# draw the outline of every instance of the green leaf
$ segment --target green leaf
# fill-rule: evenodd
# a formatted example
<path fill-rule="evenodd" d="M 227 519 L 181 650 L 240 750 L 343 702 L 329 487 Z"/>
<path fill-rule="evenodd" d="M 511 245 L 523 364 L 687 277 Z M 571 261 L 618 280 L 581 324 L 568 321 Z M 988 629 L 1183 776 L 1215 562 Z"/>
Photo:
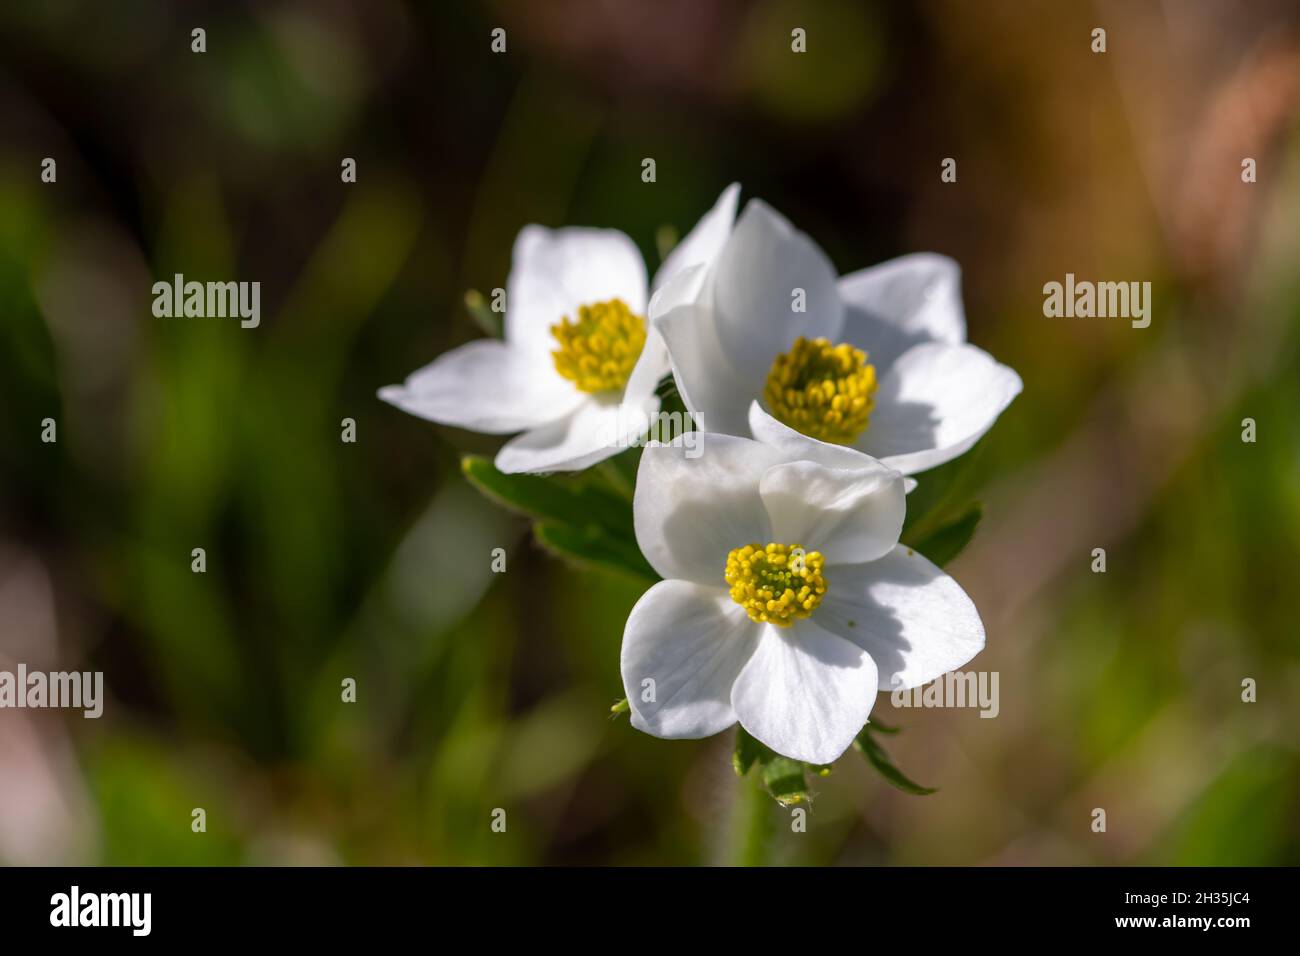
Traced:
<path fill-rule="evenodd" d="M 906 546 L 918 552 L 940 567 L 944 566 L 957 557 L 971 541 L 982 517 L 982 505 L 978 502 L 974 502 L 959 516 L 921 538 L 909 538 L 905 540 Z"/>
<path fill-rule="evenodd" d="M 535 519 L 533 531 L 537 541 L 550 552 L 583 565 L 607 569 L 631 575 L 642 581 L 657 582 L 660 578 L 641 554 L 636 543 L 630 501 L 611 490 L 598 473 L 561 477 L 502 473 L 483 457 L 466 455 L 462 460 L 462 471 L 473 485 L 490 499 L 510 509 Z"/>
<path fill-rule="evenodd" d="M 892 762 L 888 756 L 871 735 L 872 725 L 868 724 L 855 738 L 854 745 L 889 784 L 902 791 L 914 795 L 926 795 L 936 792 L 935 788 L 924 787 L 914 782 L 900 771 Z"/>
<path fill-rule="evenodd" d="M 735 746 L 733 753 L 733 767 L 737 775 L 744 776 L 754 764 L 765 756 L 770 759 L 772 755 L 770 750 L 751 735 L 742 727 L 737 724 L 737 734 Z"/>
<path fill-rule="evenodd" d="M 759 766 L 763 786 L 767 793 L 780 804 L 786 807 L 805 802 L 809 800 L 804 764 L 777 754 L 750 734 L 741 726 L 737 725 L 737 735 L 733 755 L 733 767 L 738 775 L 743 776 L 754 766 Z M 822 777 L 830 768 L 811 768 Z"/>
<path fill-rule="evenodd" d="M 918 485 L 907 497 L 907 508 L 902 535 L 902 541 L 920 540 L 949 523 L 965 511 L 972 496 L 972 487 L 977 477 L 976 465 L 982 446 L 980 442 L 967 453 L 952 461 L 924 473 L 917 478 Z"/>
<path fill-rule="evenodd" d="M 596 484 L 586 483 L 574 476 L 562 477 L 501 473 L 484 457 L 470 455 L 462 458 L 462 471 L 471 483 L 490 499 L 514 511 L 543 521 L 565 523 L 579 528 L 594 527 L 603 528 L 614 536 L 631 541 L 635 539 L 630 504 Z"/>
<path fill-rule="evenodd" d="M 806 802 L 808 797 L 804 768 L 803 763 L 783 757 L 777 756 L 764 764 L 762 777 L 764 785 L 773 798 L 784 807 Z"/>
<path fill-rule="evenodd" d="M 503 319 L 501 315 L 491 309 L 481 293 L 471 289 L 464 294 L 464 304 L 471 317 L 483 332 L 493 338 L 499 339 L 503 337 Z"/>
<path fill-rule="evenodd" d="M 534 535 L 539 544 L 554 554 L 586 566 L 597 567 L 622 573 L 653 583 L 659 581 L 659 576 L 643 557 L 635 543 L 618 538 L 596 527 L 577 528 L 570 525 L 543 521 L 534 524 Z"/>
<path fill-rule="evenodd" d="M 787 807 L 810 801 L 806 773 L 810 772 L 819 777 L 828 776 L 832 771 L 832 766 L 808 764 L 778 755 L 738 725 L 735 746 L 733 752 L 733 767 L 738 776 L 745 776 L 754 765 L 760 768 L 762 784 L 767 793 L 781 805 Z"/>

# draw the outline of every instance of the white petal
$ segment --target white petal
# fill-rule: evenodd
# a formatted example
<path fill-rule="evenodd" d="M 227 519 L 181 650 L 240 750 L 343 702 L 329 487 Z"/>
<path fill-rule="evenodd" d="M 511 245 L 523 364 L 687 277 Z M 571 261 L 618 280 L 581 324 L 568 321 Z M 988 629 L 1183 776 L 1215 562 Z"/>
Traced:
<path fill-rule="evenodd" d="M 863 564 L 833 566 L 826 569 L 827 593 L 813 615 L 825 629 L 849 639 L 868 652 L 876 663 L 881 691 L 916 687 L 967 663 L 984 647 L 985 633 L 976 607 L 955 580 L 922 556 L 901 545 L 880 560 Z"/>
<path fill-rule="evenodd" d="M 617 230 L 570 227 L 553 230 L 531 224 L 520 231 L 514 247 L 511 271 L 507 283 L 505 334 L 507 342 L 530 351 L 548 353 L 557 346 L 549 328 L 567 316 L 576 320 L 578 306 L 621 298 L 635 314 L 644 316 L 647 302 L 647 279 L 643 258 L 632 240 Z"/>
<path fill-rule="evenodd" d="M 904 352 L 913 345 L 930 340 L 958 345 L 966 341 L 966 326 L 960 286 L 961 274 L 959 265 L 948 257 L 931 253 L 920 253 L 900 257 L 839 278 L 838 290 L 846 308 L 844 340 L 865 349 L 881 374 Z"/>
<path fill-rule="evenodd" d="M 696 433 L 693 437 L 701 442 L 694 450 L 684 447 L 682 438 L 669 445 L 645 447 L 640 463 L 633 503 L 636 537 L 643 554 L 662 578 L 694 581 L 707 586 L 722 587 L 727 554 L 737 546 L 769 542 L 771 529 L 759 490 L 760 477 L 766 469 L 781 462 L 778 452 L 752 441 L 716 433 Z"/>
<path fill-rule="evenodd" d="M 928 343 L 916 346 L 903 355 L 880 383 L 867 430 L 855 446 L 905 474 L 923 471 L 960 456 L 984 435 L 1023 387 L 1015 371 L 996 362 L 991 356 L 974 346 Z"/>
<path fill-rule="evenodd" d="M 381 388 L 378 397 L 410 413 L 432 421 L 493 434 L 510 433 L 543 425 L 568 415 L 583 401 L 583 394 L 553 371 L 549 361 L 494 340 L 477 340 L 448 352 L 410 375 L 403 384 Z"/>
<path fill-rule="evenodd" d="M 746 409 L 761 391 L 765 378 L 746 378 L 732 366 L 718 339 L 711 308 L 704 305 L 686 304 L 677 307 L 658 317 L 655 324 L 666 346 L 678 391 L 699 427 L 709 431 L 749 437 Z M 678 285 L 680 278 L 661 291 L 660 295 Z"/>
<path fill-rule="evenodd" d="M 703 300 L 706 288 L 711 293 L 711 271 L 708 265 L 699 264 L 685 268 L 677 273 L 672 279 L 657 287 L 651 298 L 648 310 L 650 320 L 653 325 L 657 318 L 682 305 L 693 305 Z"/>
<path fill-rule="evenodd" d="M 799 544 L 808 550 L 821 552 L 827 564 L 872 561 L 889 552 L 898 543 L 905 512 L 905 496 L 902 476 L 863 455 L 863 465 L 853 469 L 837 469 L 806 461 L 777 465 L 764 472 L 759 488 L 772 525 L 772 540 L 787 544 Z"/>
<path fill-rule="evenodd" d="M 878 380 L 882 379 L 890 370 L 901 355 L 914 346 L 931 340 L 922 334 L 910 334 L 896 326 L 872 314 L 846 303 L 841 340 L 861 349 L 866 353 L 868 362 L 874 366 Z"/>
<path fill-rule="evenodd" d="M 864 725 L 876 698 L 878 681 L 876 667 L 869 655 L 856 645 L 823 629 L 810 618 L 786 628 L 765 625 L 757 646 L 733 687 L 731 702 L 739 722 L 753 736 L 777 752 L 790 758 L 826 765 L 841 756 Z"/>
<path fill-rule="evenodd" d="M 760 628 L 730 598 L 726 591 L 677 580 L 657 582 L 635 605 L 626 624 L 621 653 L 621 673 L 635 728 L 662 738 L 701 738 L 720 732 L 737 722 L 730 700 L 734 682 L 755 648 Z M 644 700 L 652 688 L 654 700 Z"/>
<path fill-rule="evenodd" d="M 660 380 L 669 372 L 671 367 L 667 350 L 660 333 L 653 325 L 647 324 L 646 340 L 642 351 L 630 375 L 624 391 L 624 401 L 640 406 L 651 399 L 655 395 Z"/>
<path fill-rule="evenodd" d="M 875 463 L 875 459 L 852 447 L 824 442 L 806 435 L 788 426 L 772 416 L 755 400 L 749 407 L 748 420 L 754 439 L 781 451 L 787 461 L 811 461 L 833 468 L 859 468 Z"/>
<path fill-rule="evenodd" d="M 498 453 L 494 463 L 500 471 L 507 473 L 539 473 L 582 470 L 631 446 L 645 434 L 651 417 L 657 413 L 660 402 L 654 396 L 641 404 L 588 398 L 571 416 L 530 431 L 511 440 Z"/>
<path fill-rule="evenodd" d="M 752 386 L 753 395 L 759 394 L 775 356 L 788 350 L 797 336 L 838 338 L 843 323 L 843 308 L 836 286 L 836 274 L 831 262 L 810 238 L 761 201 L 750 200 L 715 264 L 713 301 L 720 345 L 732 364 Z M 802 290 L 806 312 L 795 311 L 795 290 Z"/>
<path fill-rule="evenodd" d="M 713 207 L 700 219 L 692 230 L 681 240 L 664 261 L 654 278 L 653 289 L 658 290 L 688 267 L 712 263 L 730 235 L 735 218 L 740 188 L 739 184 L 733 183 L 723 191 Z"/>

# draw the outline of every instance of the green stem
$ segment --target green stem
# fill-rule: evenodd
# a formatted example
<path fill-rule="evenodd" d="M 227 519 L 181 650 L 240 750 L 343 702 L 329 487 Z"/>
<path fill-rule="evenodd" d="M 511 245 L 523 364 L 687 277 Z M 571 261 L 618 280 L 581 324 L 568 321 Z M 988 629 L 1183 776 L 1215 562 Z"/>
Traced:
<path fill-rule="evenodd" d="M 732 865 L 750 867 L 767 865 L 772 839 L 772 825 L 774 801 L 761 784 L 761 775 L 755 772 L 739 779 L 733 823 Z"/>

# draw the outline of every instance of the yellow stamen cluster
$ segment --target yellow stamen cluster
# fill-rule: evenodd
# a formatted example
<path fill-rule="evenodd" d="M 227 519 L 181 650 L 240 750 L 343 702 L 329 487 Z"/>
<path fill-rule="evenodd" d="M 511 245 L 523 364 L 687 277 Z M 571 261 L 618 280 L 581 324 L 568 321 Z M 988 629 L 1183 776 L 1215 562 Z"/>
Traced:
<path fill-rule="evenodd" d="M 800 546 L 771 543 L 764 546 L 755 543 L 733 549 L 727 556 L 725 575 L 732 599 L 744 609 L 753 621 L 787 627 L 797 619 L 808 618 L 826 593 L 826 584 L 822 574 L 824 560 L 820 552 L 805 552 Z"/>
<path fill-rule="evenodd" d="M 551 326 L 550 331 L 561 347 L 552 353 L 557 371 L 583 392 L 592 393 L 622 389 L 630 376 L 646 340 L 645 319 L 634 314 L 622 300 L 618 298 L 579 307 L 577 322 L 565 316 L 560 323 Z"/>
<path fill-rule="evenodd" d="M 809 339 L 799 336 L 790 351 L 776 357 L 768 375 L 764 392 L 765 405 L 774 417 L 802 433 L 826 442 L 849 445 L 866 429 L 877 385 L 875 369 L 867 360 L 866 352 L 847 344 L 832 345 L 826 338 Z"/>

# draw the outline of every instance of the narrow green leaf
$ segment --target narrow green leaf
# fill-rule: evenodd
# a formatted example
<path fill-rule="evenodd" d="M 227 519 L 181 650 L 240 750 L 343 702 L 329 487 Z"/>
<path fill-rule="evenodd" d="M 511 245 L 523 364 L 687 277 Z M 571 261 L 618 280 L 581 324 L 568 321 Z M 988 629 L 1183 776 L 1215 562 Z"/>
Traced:
<path fill-rule="evenodd" d="M 900 728 L 894 726 L 886 725 L 873 717 L 869 722 L 868 726 L 873 732 L 891 735 L 899 733 Z"/>
<path fill-rule="evenodd" d="M 958 517 L 920 539 L 906 539 L 905 544 L 914 550 L 919 552 L 941 568 L 957 557 L 971 541 L 982 517 L 982 504 L 974 502 Z"/>
<path fill-rule="evenodd" d="M 855 746 L 888 783 L 901 791 L 915 795 L 926 795 L 936 792 L 935 788 L 924 787 L 914 782 L 900 771 L 892 762 L 888 756 L 871 735 L 871 726 L 869 723 L 858 735 L 854 742 Z"/>
<path fill-rule="evenodd" d="M 464 294 L 464 303 L 470 316 L 484 333 L 493 338 L 503 338 L 503 319 L 502 315 L 492 310 L 482 295 L 476 290 L 471 289 Z"/>
<path fill-rule="evenodd" d="M 596 527 L 576 528 L 570 525 L 550 522 L 536 522 L 533 529 L 536 540 L 550 552 L 583 565 L 603 568 L 627 574 L 651 583 L 659 581 L 659 576 L 643 557 L 635 544 L 615 537 Z"/>
<path fill-rule="evenodd" d="M 635 540 L 630 504 L 595 484 L 585 484 L 573 476 L 562 477 L 501 473 L 485 457 L 469 455 L 462 458 L 462 470 L 468 480 L 490 499 L 512 510 L 533 518 L 568 524 L 580 528 L 595 526 L 603 528 L 616 537 Z"/>

